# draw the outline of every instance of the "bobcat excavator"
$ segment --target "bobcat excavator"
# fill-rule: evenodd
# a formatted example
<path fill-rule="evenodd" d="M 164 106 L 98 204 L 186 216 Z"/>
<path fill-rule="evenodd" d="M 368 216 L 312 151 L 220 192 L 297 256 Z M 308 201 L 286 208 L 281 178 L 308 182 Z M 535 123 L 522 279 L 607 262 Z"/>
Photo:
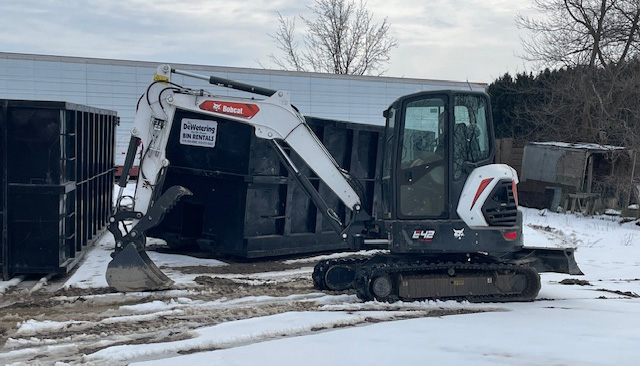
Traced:
<path fill-rule="evenodd" d="M 489 98 L 486 93 L 460 90 L 427 91 L 400 97 L 383 113 L 386 123 L 382 144 L 381 175 L 376 183 L 380 185 L 381 203 L 370 212 L 364 212 L 360 183 L 340 167 L 308 126 L 302 114 L 291 104 L 288 92 L 262 88 L 212 76 L 208 77 L 160 65 L 152 82 L 139 100 L 124 168 L 115 213 L 110 219 L 109 229 L 115 239 L 115 248 L 106 275 L 108 284 L 118 292 L 169 289 L 173 283 L 150 259 L 145 251 L 146 231 L 157 225 L 182 196 L 192 194 L 185 187 L 173 186 L 160 195 L 166 169 L 169 165 L 165 152 L 172 124 L 181 124 L 181 140 L 199 139 L 198 146 L 215 150 L 217 139 L 229 138 L 216 134 L 219 121 L 231 121 L 252 126 L 258 138 L 268 140 L 283 164 L 342 239 L 354 250 L 365 248 L 370 243 L 383 244 L 388 250 L 370 257 L 325 260 L 316 265 L 312 276 L 315 287 L 322 290 L 353 290 L 360 299 L 384 301 L 430 299 L 449 299 L 479 302 L 532 301 L 541 289 L 539 272 L 546 271 L 581 274 L 571 248 L 548 249 L 523 246 L 522 215 L 518 208 L 517 175 L 514 169 L 504 164 L 492 164 L 495 148 Z M 345 222 L 330 208 L 300 167 L 295 164 L 288 151 L 294 151 L 344 204 L 351 216 Z M 211 84 L 254 94 L 256 98 L 217 96 L 206 91 L 183 87 L 170 80 L 174 74 L 206 80 Z M 133 210 L 120 204 L 134 159 L 140 148 L 141 152 Z M 198 118 L 180 118 L 176 111 L 186 111 Z"/>

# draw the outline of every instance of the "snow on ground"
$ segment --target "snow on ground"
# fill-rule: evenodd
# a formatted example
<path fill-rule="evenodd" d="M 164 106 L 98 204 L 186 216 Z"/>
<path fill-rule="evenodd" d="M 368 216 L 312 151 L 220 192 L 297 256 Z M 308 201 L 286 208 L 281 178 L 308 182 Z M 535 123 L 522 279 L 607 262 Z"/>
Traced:
<path fill-rule="evenodd" d="M 10 279 L 12 280 L 4 281 L 0 281 L 0 295 L 4 294 L 7 290 L 18 285 L 25 278 L 21 276 L 17 276 L 17 277 Z"/>
<path fill-rule="evenodd" d="M 299 281 L 309 277 L 311 260 L 291 260 L 287 264 L 307 267 L 264 273 L 209 274 L 223 281 L 234 280 L 238 287 L 230 287 L 236 298 L 220 297 L 214 287 L 209 290 L 198 289 L 194 274 L 181 271 L 180 266 L 224 266 L 220 261 L 149 252 L 150 256 L 177 284 L 177 289 L 158 293 L 108 293 L 84 294 L 81 301 L 70 295 L 50 299 L 67 305 L 79 303 L 90 309 L 106 308 L 98 319 L 65 318 L 59 321 L 42 315 L 22 321 L 0 351 L 0 363 L 19 365 L 25 359 L 37 365 L 43 354 L 53 355 L 41 364 L 72 365 L 214 365 L 371 365 L 388 364 L 517 365 L 637 365 L 640 353 L 640 227 L 633 222 L 620 224 L 620 218 L 607 216 L 587 217 L 524 208 L 524 230 L 526 246 L 575 247 L 577 261 L 585 276 L 542 273 L 542 288 L 536 301 L 530 303 L 474 304 L 451 302 L 424 302 L 385 304 L 374 302 L 362 303 L 352 294 L 325 294 L 309 291 L 278 295 L 244 296 L 242 291 L 271 281 L 276 284 Z M 104 275 L 112 240 L 108 234 L 91 250 L 78 270 L 61 285 L 67 288 L 98 289 L 106 286 Z M 152 323 L 180 319 L 193 322 L 171 332 L 146 326 L 147 332 L 109 338 L 108 333 L 91 335 L 90 330 L 96 327 L 102 331 L 125 324 Z M 235 317 L 231 314 L 245 314 L 249 306 L 259 309 L 290 306 L 291 310 L 271 314 Z M 567 278 L 587 281 L 583 286 L 561 284 Z M 18 284 L 0 281 L 0 295 Z M 54 343 L 58 335 L 68 338 L 68 343 Z M 208 314 L 222 314 L 224 318 L 202 318 Z M 164 332 L 165 337 L 153 337 Z"/>
<path fill-rule="evenodd" d="M 620 224 L 621 219 L 617 217 L 600 216 L 592 217 L 577 217 L 572 214 L 560 214 L 529 209 L 524 209 L 525 234 L 525 242 L 527 246 L 547 246 L 556 247 L 569 246 L 577 248 L 575 256 L 578 263 L 585 275 L 574 278 L 590 281 L 596 287 L 611 287 L 617 290 L 630 291 L 640 294 L 640 227 L 633 222 Z M 544 278 L 552 282 L 569 277 L 561 274 L 544 274 Z M 545 288 L 550 286 L 544 286 L 540 296 L 544 295 Z"/>
<path fill-rule="evenodd" d="M 497 312 L 461 315 L 436 318 L 429 317 L 355 327 L 261 342 L 252 342 L 248 345 L 166 359 L 162 363 L 156 360 L 133 365 L 217 364 L 234 365 L 251 364 L 259 360 L 261 365 L 385 364 L 406 362 L 411 364 L 427 359 L 434 363 L 489 365 L 503 364 L 540 365 L 562 364 L 573 365 L 636 365 L 640 356 L 640 303 L 639 299 L 597 290 L 630 291 L 640 295 L 640 228 L 632 223 L 619 225 L 619 218 L 584 218 L 535 210 L 525 209 L 525 236 L 527 245 L 553 247 L 568 246 L 577 247 L 576 258 L 586 276 L 573 276 L 591 282 L 594 286 L 585 287 L 560 285 L 558 281 L 572 276 L 556 274 L 543 274 L 543 286 L 539 298 L 552 300 L 499 305 L 508 312 Z M 268 324 L 278 319 L 268 317 L 252 321 Z M 217 336 L 200 335 L 196 338 L 217 339 Z M 234 321 L 226 327 L 234 332 Z"/>
<path fill-rule="evenodd" d="M 197 330 L 195 339 L 149 345 L 133 345 L 117 346 L 104 349 L 86 357 L 86 361 L 108 362 L 112 360 L 123 361 L 150 356 L 154 357 L 175 355 L 180 351 L 188 351 L 196 349 L 216 349 L 233 347 L 265 341 L 278 337 L 285 333 L 288 338 L 305 334 L 321 329 L 352 326 L 373 320 L 388 320 L 403 315 L 386 312 L 291 312 L 265 317 L 247 319 L 224 323 L 210 327 L 204 327 Z M 159 360 L 152 360 L 145 364 L 154 365 Z M 287 353 L 280 352 L 278 358 Z M 260 360 L 254 358 L 253 362 Z M 209 357 L 204 354 L 200 356 Z M 209 364 L 219 364 L 211 363 L 209 358 Z"/>
<path fill-rule="evenodd" d="M 343 253 L 333 253 L 331 254 L 314 256 L 312 257 L 293 259 L 283 261 L 283 263 L 288 264 L 301 264 L 305 263 L 313 265 L 319 261 L 340 258 L 346 255 Z M 358 256 L 370 256 L 381 253 L 386 252 L 383 250 L 362 250 L 357 252 L 349 253 L 349 255 Z"/>
<path fill-rule="evenodd" d="M 512 365 L 636 365 L 638 361 L 638 331 L 640 327 L 640 309 L 637 302 L 627 300 L 603 306 L 603 300 L 582 299 L 579 304 L 562 301 L 550 309 L 548 303 L 508 306 L 509 312 L 491 312 L 441 317 L 428 317 L 337 329 L 294 337 L 257 342 L 237 347 L 131 364 L 137 366 L 173 366 L 177 364 L 200 365 L 248 365 L 259 364 L 263 366 L 298 365 L 391 365 L 395 364 Z M 275 317 L 258 320 L 257 328 L 279 320 Z M 232 334 L 241 328 L 241 324 L 227 324 L 227 331 Z M 209 340 L 226 338 L 214 333 L 200 336 Z M 626 321 L 620 323 L 620 313 L 624 313 Z M 317 314 L 299 314 L 307 319 Z M 278 323 L 270 325 L 271 329 L 278 329 Z M 363 316 L 355 312 L 354 317 Z"/>
<path fill-rule="evenodd" d="M 113 235 L 105 233 L 88 252 L 83 263 L 63 285 L 67 288 L 104 288 L 108 287 L 105 277 L 106 270 L 110 259 L 110 255 L 113 250 Z M 225 265 L 225 263 L 214 259 L 202 259 L 184 255 L 167 254 L 150 251 L 148 251 L 149 258 L 178 284 L 188 285 L 189 284 L 195 284 L 194 279 L 197 275 L 185 276 L 173 268 L 192 266 L 209 266 L 211 267 Z M 156 244 L 162 240 L 152 238 L 147 241 L 149 245 Z"/>
<path fill-rule="evenodd" d="M 105 277 L 105 275 L 110 256 L 114 246 L 113 241 L 113 236 L 109 233 L 105 233 L 96 242 L 92 248 L 88 251 L 82 264 L 65 283 L 62 287 L 69 288 L 104 288 L 108 287 Z M 195 276 L 176 276 L 177 273 L 171 268 L 191 266 L 216 266 L 225 265 L 221 261 L 210 259 L 201 259 L 183 255 L 172 255 L 149 251 L 148 254 L 151 260 L 164 270 L 167 275 L 173 275 L 174 281 L 180 284 L 194 284 L 193 280 Z M 132 204 L 130 197 L 134 196 L 135 192 L 135 183 L 130 181 L 122 191 L 123 198 L 122 204 Z M 113 191 L 114 205 L 116 204 L 118 195 L 120 190 L 120 186 L 114 185 Z M 147 246 L 162 243 L 161 239 L 148 238 L 147 242 Z"/>

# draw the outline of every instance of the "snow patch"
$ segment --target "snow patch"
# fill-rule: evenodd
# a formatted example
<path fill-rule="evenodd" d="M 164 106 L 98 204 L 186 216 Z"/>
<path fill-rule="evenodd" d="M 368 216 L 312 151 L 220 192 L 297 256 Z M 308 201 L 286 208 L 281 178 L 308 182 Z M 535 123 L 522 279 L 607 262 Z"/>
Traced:
<path fill-rule="evenodd" d="M 314 263 L 324 260 L 343 258 L 353 256 L 358 256 L 369 257 L 377 254 L 388 253 L 388 250 L 363 250 L 355 252 L 348 252 L 334 253 L 332 254 L 315 256 L 304 258 L 288 260 L 283 261 L 284 264 Z"/>
<path fill-rule="evenodd" d="M 25 279 L 24 278 L 23 276 L 18 276 L 6 281 L 0 281 L 0 295 L 4 294 L 5 292 L 11 288 L 16 286 Z"/>
<path fill-rule="evenodd" d="M 323 329 L 328 329 L 355 325 L 374 320 L 380 321 L 393 319 L 407 314 L 400 312 L 391 313 L 387 312 L 360 312 L 354 313 L 332 312 L 290 312 L 271 316 L 234 321 L 223 323 L 210 327 L 204 327 L 194 331 L 195 337 L 191 339 L 173 342 L 141 345 L 114 346 L 99 351 L 85 357 L 83 361 L 98 362 L 123 362 L 143 358 L 154 358 L 174 356 L 181 352 L 191 352 L 201 350 L 221 349 L 259 342 L 274 338 L 295 336 Z M 155 365 L 157 360 L 139 363 L 135 365 Z"/>

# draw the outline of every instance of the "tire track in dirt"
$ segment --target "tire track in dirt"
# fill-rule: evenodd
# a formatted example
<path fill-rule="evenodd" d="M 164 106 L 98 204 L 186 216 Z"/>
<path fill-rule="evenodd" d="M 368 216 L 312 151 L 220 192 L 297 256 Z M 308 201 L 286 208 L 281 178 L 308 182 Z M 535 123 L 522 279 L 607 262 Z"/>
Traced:
<path fill-rule="evenodd" d="M 347 311 L 339 306 L 362 306 L 354 295 L 318 293 L 314 288 L 310 276 L 312 268 L 278 262 L 255 263 L 232 263 L 228 266 L 212 268 L 188 267 L 178 270 L 190 273 L 203 273 L 196 278 L 196 286 L 179 286 L 169 291 L 129 293 L 119 293 L 106 289 L 81 289 L 73 288 L 57 289 L 51 285 L 33 293 L 27 289 L 11 288 L 0 299 L 0 350 L 0 364 L 21 364 L 54 365 L 57 361 L 69 364 L 124 365 L 132 360 L 106 360 L 96 361 L 90 355 L 113 346 L 173 342 L 192 338 L 196 329 L 231 321 L 291 312 L 318 311 Z M 369 304 L 365 310 L 397 312 L 387 320 L 411 317 L 448 315 L 467 311 L 459 308 L 436 311 L 408 306 L 391 307 L 387 304 Z M 203 350 L 186 348 L 180 352 L 198 352 Z M 332 308 L 328 303 L 339 304 Z M 285 337 L 294 335 L 280 334 Z"/>
<path fill-rule="evenodd" d="M 313 310 L 319 306 L 311 300 L 321 295 L 313 289 L 309 276 L 292 276 L 275 281 L 256 278 L 247 273 L 235 274 L 227 268 L 224 275 L 255 280 L 253 285 L 244 284 L 228 278 L 216 278 L 211 275 L 198 276 L 198 286 L 179 288 L 169 291 L 126 294 L 116 293 L 106 289 L 63 289 L 52 291 L 47 289 L 30 294 L 27 290 L 12 289 L 3 295 L 0 301 L 0 308 L 3 314 L 0 318 L 0 364 L 23 362 L 36 362 L 40 364 L 52 364 L 58 361 L 74 364 L 80 362 L 82 356 L 104 348 L 120 344 L 167 342 L 188 338 L 191 330 L 224 322 L 287 312 Z M 237 267 L 247 272 L 258 273 L 266 269 L 286 269 L 291 266 L 272 264 L 263 264 L 258 267 L 244 264 Z M 255 267 L 254 271 L 249 270 L 248 266 Z M 49 358 L 52 349 L 57 350 Z"/>

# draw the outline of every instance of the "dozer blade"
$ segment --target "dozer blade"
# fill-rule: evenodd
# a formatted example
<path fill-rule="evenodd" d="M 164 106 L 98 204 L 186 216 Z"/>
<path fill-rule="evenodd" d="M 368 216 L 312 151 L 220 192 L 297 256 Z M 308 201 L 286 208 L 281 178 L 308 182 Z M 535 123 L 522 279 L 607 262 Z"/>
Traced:
<path fill-rule="evenodd" d="M 554 248 L 532 247 L 524 247 L 519 252 L 509 253 L 512 257 L 513 263 L 525 265 L 533 267 L 539 272 L 549 272 L 564 273 L 574 275 L 583 275 L 575 259 L 575 248 Z"/>
<path fill-rule="evenodd" d="M 124 292 L 139 291 L 162 290 L 170 288 L 174 282 L 162 272 L 149 257 L 145 251 L 137 251 L 135 244 L 129 244 L 119 251 L 108 265 L 106 273 L 106 279 L 109 286 L 118 291 Z"/>

